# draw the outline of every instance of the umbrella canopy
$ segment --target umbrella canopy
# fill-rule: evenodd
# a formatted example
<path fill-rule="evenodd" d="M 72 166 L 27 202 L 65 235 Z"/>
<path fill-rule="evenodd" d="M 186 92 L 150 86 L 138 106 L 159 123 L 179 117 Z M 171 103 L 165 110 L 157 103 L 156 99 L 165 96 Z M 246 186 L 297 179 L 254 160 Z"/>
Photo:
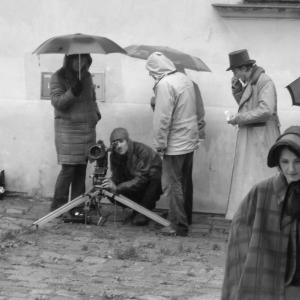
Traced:
<path fill-rule="evenodd" d="M 140 45 L 131 45 L 124 48 L 129 56 L 146 60 L 152 53 L 158 51 L 163 53 L 167 57 L 176 65 L 185 68 L 198 71 L 211 72 L 207 65 L 199 58 L 180 51 L 166 46 L 162 46 Z"/>
<path fill-rule="evenodd" d="M 98 36 L 89 35 L 79 33 L 73 34 L 54 37 L 50 38 L 40 45 L 37 49 L 32 52 L 35 54 L 43 54 L 58 53 L 70 55 L 72 54 L 95 53 L 100 53 L 104 54 L 113 53 L 121 53 L 126 54 L 126 51 L 116 43 L 109 39 L 104 37 Z"/>
<path fill-rule="evenodd" d="M 300 106 L 300 77 L 294 81 L 287 86 L 286 87 L 290 93 L 292 100 L 293 105 Z"/>

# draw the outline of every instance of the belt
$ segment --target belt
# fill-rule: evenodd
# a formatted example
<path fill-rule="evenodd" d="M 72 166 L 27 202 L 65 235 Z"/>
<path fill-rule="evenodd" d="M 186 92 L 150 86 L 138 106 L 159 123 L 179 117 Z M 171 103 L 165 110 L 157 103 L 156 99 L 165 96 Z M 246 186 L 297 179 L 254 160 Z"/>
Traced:
<path fill-rule="evenodd" d="M 258 123 L 252 123 L 243 125 L 240 127 L 262 127 L 266 125 L 266 122 L 256 122 Z"/>

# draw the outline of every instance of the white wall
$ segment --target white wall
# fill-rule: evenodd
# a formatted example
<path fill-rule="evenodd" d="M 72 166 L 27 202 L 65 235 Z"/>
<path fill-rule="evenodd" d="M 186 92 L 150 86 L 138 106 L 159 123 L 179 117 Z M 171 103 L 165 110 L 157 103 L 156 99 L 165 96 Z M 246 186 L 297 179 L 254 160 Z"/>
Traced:
<path fill-rule="evenodd" d="M 290 97 L 285 86 L 299 76 L 300 57 L 298 51 L 300 44 L 296 37 L 300 29 L 299 20 L 251 19 L 225 19 L 219 16 L 211 5 L 215 1 L 183 0 L 85 0 L 1 0 L 0 5 L 0 84 L 1 88 L 0 103 L 0 135 L 1 139 L 0 168 L 5 169 L 8 189 L 28 192 L 32 194 L 51 196 L 59 168 L 56 163 L 53 130 L 53 109 L 48 101 L 40 100 L 40 72 L 53 72 L 62 65 L 62 55 L 42 55 L 38 58 L 30 53 L 43 41 L 53 36 L 79 32 L 104 36 L 112 39 L 124 47 L 131 44 L 140 44 L 167 45 L 200 57 L 211 68 L 212 73 L 188 71 L 188 75 L 200 85 L 207 112 L 207 138 L 195 155 L 194 176 L 195 210 L 215 212 L 224 212 L 226 208 L 232 165 L 235 140 L 235 129 L 225 123 L 224 109 L 235 110 L 236 106 L 230 92 L 230 72 L 224 71 L 228 66 L 228 52 L 247 47 L 251 57 L 261 65 L 274 80 L 277 87 L 279 112 L 283 129 L 292 124 L 297 124 L 300 115 L 298 107 L 292 107 Z M 105 55 L 94 54 L 93 59 L 92 72 L 105 72 L 106 80 L 106 102 L 99 104 L 103 117 L 97 128 L 98 137 L 104 139 L 107 144 L 110 131 L 116 126 L 124 126 L 128 128 L 132 138 L 152 145 L 151 128 L 152 112 L 149 106 L 153 83 L 144 68 L 145 62 L 119 54 Z"/>

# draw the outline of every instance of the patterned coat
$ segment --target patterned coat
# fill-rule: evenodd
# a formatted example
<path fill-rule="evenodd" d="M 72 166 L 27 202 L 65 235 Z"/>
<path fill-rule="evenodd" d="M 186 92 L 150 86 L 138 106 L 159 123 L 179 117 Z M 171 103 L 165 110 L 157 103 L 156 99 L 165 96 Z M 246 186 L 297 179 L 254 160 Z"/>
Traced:
<path fill-rule="evenodd" d="M 64 68 L 62 68 L 52 75 L 50 86 L 51 102 L 55 109 L 55 143 L 57 152 L 58 164 L 86 164 L 88 151 L 89 147 L 96 143 L 96 136 L 95 127 L 98 121 L 101 117 L 96 101 L 94 88 L 90 72 L 83 73 L 81 79 L 83 86 L 83 92 L 77 97 L 74 96 L 70 88 L 72 83 L 76 79 Z"/>
<path fill-rule="evenodd" d="M 296 245 L 296 231 L 297 221 L 292 221 L 291 217 L 284 215 L 282 221 L 282 227 L 280 230 L 280 219 L 281 209 L 287 188 L 287 184 L 283 175 L 279 174 L 264 181 L 253 187 L 241 204 L 232 221 L 231 229 L 229 238 L 224 280 L 222 291 L 222 300 L 283 300 L 284 296 L 285 286 L 289 284 L 295 272 L 296 258 L 295 246 L 289 251 L 289 261 L 287 260 L 288 242 L 291 241 Z M 286 274 L 287 264 L 289 265 L 288 274 Z"/>

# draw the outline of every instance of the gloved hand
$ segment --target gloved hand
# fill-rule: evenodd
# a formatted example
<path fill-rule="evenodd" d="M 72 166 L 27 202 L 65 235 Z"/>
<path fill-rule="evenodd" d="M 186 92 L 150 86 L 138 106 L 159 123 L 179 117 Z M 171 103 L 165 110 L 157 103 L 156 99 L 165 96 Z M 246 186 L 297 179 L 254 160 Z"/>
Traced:
<path fill-rule="evenodd" d="M 76 97 L 80 95 L 83 89 L 83 86 L 81 81 L 79 80 L 76 81 L 76 83 L 75 81 L 73 85 L 72 83 L 71 90 L 74 96 L 76 96 Z"/>

